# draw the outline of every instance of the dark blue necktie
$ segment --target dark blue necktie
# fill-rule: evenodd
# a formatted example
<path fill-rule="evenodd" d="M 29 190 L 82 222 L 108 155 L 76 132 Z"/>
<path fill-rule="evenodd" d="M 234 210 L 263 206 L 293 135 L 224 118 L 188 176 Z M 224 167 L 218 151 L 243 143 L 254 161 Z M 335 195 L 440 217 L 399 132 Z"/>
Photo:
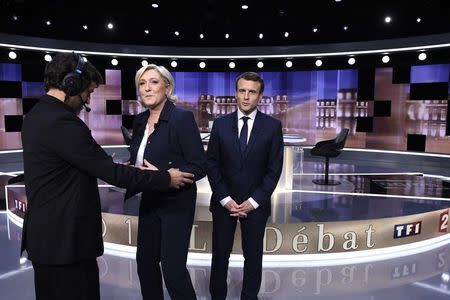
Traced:
<path fill-rule="evenodd" d="M 244 116 L 243 118 L 242 116 L 243 124 L 243 125 L 241 129 L 240 136 L 239 136 L 241 152 L 243 153 L 245 150 L 247 145 L 248 133 L 248 127 L 247 122 L 249 118 L 249 117 Z"/>

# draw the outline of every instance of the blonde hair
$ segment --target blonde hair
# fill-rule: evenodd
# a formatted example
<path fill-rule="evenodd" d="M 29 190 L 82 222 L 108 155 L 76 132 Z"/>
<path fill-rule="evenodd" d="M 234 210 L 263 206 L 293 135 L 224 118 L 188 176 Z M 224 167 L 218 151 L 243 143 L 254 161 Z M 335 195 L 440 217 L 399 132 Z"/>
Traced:
<path fill-rule="evenodd" d="M 136 73 L 135 78 L 135 85 L 137 90 L 139 90 L 139 82 L 144 72 L 148 71 L 149 70 L 154 70 L 159 73 L 162 78 L 169 86 L 169 90 L 166 96 L 168 100 L 175 103 L 177 101 L 177 97 L 174 93 L 175 88 L 175 84 L 174 79 L 170 72 L 163 66 L 159 66 L 154 64 L 149 64 L 146 66 L 144 66 L 139 69 Z M 144 105 L 141 99 L 139 99 L 140 103 Z"/>

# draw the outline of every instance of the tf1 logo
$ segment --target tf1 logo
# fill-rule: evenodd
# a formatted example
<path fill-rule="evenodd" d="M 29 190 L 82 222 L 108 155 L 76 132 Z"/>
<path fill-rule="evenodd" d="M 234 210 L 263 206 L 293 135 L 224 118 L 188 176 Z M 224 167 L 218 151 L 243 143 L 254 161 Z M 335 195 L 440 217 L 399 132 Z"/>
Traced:
<path fill-rule="evenodd" d="M 394 226 L 394 236 L 393 234 L 394 239 L 412 236 L 417 235 L 419 235 L 421 231 L 421 227 L 422 221 L 418 221 L 418 222 L 409 223 L 405 224 L 399 224 Z"/>

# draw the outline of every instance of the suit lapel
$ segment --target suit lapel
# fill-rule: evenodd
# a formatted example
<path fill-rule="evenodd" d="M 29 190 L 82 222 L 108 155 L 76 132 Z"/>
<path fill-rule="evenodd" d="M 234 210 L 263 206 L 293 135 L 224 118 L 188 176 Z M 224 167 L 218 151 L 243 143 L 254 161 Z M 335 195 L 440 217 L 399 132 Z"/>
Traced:
<path fill-rule="evenodd" d="M 242 160 L 242 155 L 241 155 L 239 139 L 238 133 L 238 127 L 237 112 L 234 112 L 231 117 L 231 122 L 230 126 L 231 134 L 232 146 L 237 153 L 239 153 L 239 156 Z"/>
<path fill-rule="evenodd" d="M 261 133 L 262 125 L 263 125 L 261 113 L 258 110 L 257 112 L 250 135 L 247 147 L 243 155 L 243 159 L 245 159 L 252 150 L 253 145 L 255 144 L 255 140 L 257 139 L 259 134 Z"/>

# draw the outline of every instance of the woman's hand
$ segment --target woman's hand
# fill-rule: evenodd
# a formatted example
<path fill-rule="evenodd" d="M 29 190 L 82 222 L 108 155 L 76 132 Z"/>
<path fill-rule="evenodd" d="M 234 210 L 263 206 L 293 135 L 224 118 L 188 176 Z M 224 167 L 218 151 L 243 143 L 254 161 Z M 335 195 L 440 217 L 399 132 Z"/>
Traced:
<path fill-rule="evenodd" d="M 157 167 L 150 163 L 149 163 L 145 158 L 142 166 L 138 166 L 139 169 L 143 170 L 147 170 L 158 171 L 159 169 Z"/>

